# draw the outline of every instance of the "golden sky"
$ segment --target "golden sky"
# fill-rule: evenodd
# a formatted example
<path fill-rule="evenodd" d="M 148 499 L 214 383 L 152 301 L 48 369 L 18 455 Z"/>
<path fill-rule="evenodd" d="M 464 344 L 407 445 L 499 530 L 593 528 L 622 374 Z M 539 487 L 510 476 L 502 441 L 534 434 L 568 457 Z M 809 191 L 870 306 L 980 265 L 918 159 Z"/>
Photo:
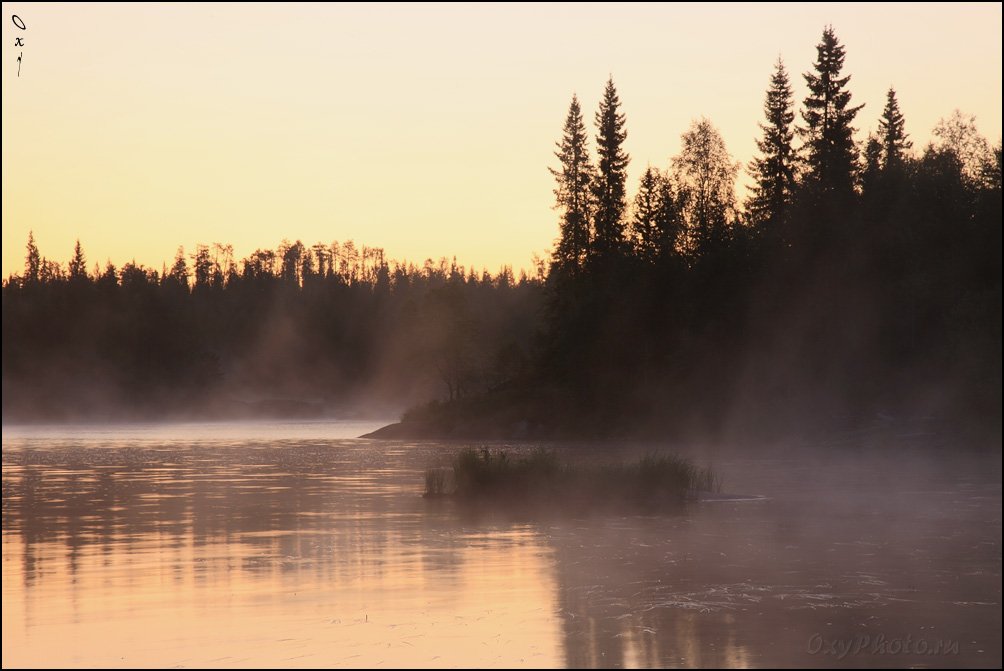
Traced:
<path fill-rule="evenodd" d="M 238 258 L 286 238 L 310 243 L 352 239 L 413 261 L 456 255 L 460 262 L 494 270 L 504 263 L 527 268 L 532 253 L 546 253 L 558 232 L 549 167 L 572 92 L 579 93 L 589 126 L 607 76 L 614 76 L 627 118 L 627 150 L 631 156 L 629 194 L 646 164 L 666 167 L 691 119 L 705 114 L 719 128 L 736 160 L 750 160 L 773 62 L 780 53 L 792 76 L 797 102 L 807 93 L 800 73 L 810 70 L 823 27 L 831 23 L 847 51 L 844 72 L 851 74 L 852 103 L 867 105 L 858 116 L 859 139 L 876 127 L 888 86 L 895 85 L 916 149 L 926 143 L 937 120 L 958 108 L 977 116 L 977 127 L 995 144 L 1001 136 L 1001 4 L 727 5 L 364 6 L 360 5 L 65 5 L 3 3 L 3 126 L 2 274 L 21 272 L 28 229 L 33 229 L 43 255 L 66 262 L 78 237 L 91 264 L 134 260 L 159 269 L 182 244 L 190 252 L 197 243 L 230 242 Z M 17 13 L 27 30 L 12 24 Z"/>

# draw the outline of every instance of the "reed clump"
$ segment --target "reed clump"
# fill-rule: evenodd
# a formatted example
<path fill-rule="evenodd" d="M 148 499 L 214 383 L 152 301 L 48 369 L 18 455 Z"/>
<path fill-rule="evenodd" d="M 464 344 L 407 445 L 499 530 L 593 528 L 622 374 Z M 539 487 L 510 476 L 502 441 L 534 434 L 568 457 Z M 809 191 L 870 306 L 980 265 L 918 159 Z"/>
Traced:
<path fill-rule="evenodd" d="M 695 499 L 703 492 L 720 492 L 722 480 L 712 468 L 699 466 L 684 457 L 662 453 L 652 453 L 635 460 L 603 463 L 567 463 L 560 460 L 554 451 L 538 448 L 522 455 L 500 450 L 466 448 L 454 456 L 451 467 L 429 468 L 426 474 L 426 497 L 452 496 L 464 500 L 503 500 L 539 503 L 681 503 Z"/>

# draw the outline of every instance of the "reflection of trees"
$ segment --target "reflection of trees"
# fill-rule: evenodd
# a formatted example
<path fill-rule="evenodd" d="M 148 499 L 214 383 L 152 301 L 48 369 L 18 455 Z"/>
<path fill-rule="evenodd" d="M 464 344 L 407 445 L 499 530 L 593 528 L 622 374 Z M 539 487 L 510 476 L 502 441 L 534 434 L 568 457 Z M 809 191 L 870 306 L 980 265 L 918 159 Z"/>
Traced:
<path fill-rule="evenodd" d="M 437 581 L 455 582 L 464 569 L 464 552 L 470 549 L 471 537 L 491 528 L 493 544 L 505 547 L 507 536 L 526 526 L 510 519 L 461 514 L 451 502 L 429 503 L 420 498 L 420 468 L 390 467 L 384 454 L 377 461 L 370 448 L 279 442 L 245 446 L 214 445 L 127 447 L 81 447 L 5 450 L 3 480 L 3 531 L 21 540 L 22 572 L 28 588 L 55 567 L 75 577 L 82 555 L 160 552 L 179 575 L 190 570 L 198 582 L 235 570 L 260 575 L 309 571 L 328 580 L 355 580 L 405 568 Z M 414 455 L 402 459 L 425 459 Z"/>
<path fill-rule="evenodd" d="M 855 559 L 832 552 L 845 534 L 853 538 L 854 529 L 801 528 L 808 519 L 778 515 L 766 521 L 754 505 L 746 510 L 730 507 L 687 512 L 677 516 L 598 518 L 551 533 L 567 666 L 577 667 L 732 667 L 762 664 L 803 665 L 818 661 L 806 654 L 806 641 L 816 632 L 856 634 L 873 609 L 888 603 L 863 593 L 853 577 L 843 577 L 833 564 L 855 566 Z"/>
<path fill-rule="evenodd" d="M 841 616 L 832 610 L 802 612 L 808 595 L 796 593 L 788 604 L 776 599 L 772 588 L 785 582 L 768 549 L 774 541 L 774 529 L 761 536 L 762 529 L 744 529 L 742 519 L 722 519 L 712 514 L 697 521 L 691 514 L 676 516 L 602 518 L 552 534 L 567 667 L 736 667 L 755 663 L 754 651 L 769 650 L 787 663 L 805 663 L 804 648 L 808 636 Z M 793 617 L 787 606 L 799 609 Z"/>
<path fill-rule="evenodd" d="M 958 640 L 993 640 L 1000 628 L 999 607 L 964 605 L 982 601 L 999 565 L 999 484 L 960 497 L 957 489 L 901 497 L 875 496 L 889 468 L 860 468 L 862 479 L 841 471 L 838 480 L 852 483 L 853 496 L 820 500 L 817 491 L 784 492 L 789 504 L 774 503 L 769 515 L 760 504 L 707 506 L 674 515 L 598 514 L 574 520 L 550 512 L 460 508 L 452 501 L 427 502 L 418 497 L 425 457 L 414 445 L 393 455 L 348 444 L 276 442 L 234 447 L 225 444 L 157 445 L 128 448 L 4 449 L 3 520 L 5 560 L 19 562 L 27 591 L 56 573 L 94 582 L 96 565 L 154 553 L 169 581 L 219 586 L 236 571 L 271 590 L 268 580 L 316 585 L 404 586 L 417 604 L 434 597 L 439 612 L 449 612 L 456 593 L 485 594 L 484 607 L 493 608 L 499 582 L 542 585 L 541 606 L 555 609 L 566 667 L 803 666 L 835 661 L 807 654 L 807 641 L 816 632 L 846 639 L 859 634 L 917 634 L 919 623 L 939 623 L 937 635 Z M 865 655 L 845 660 L 846 665 L 870 666 L 877 658 Z M 925 660 L 896 657 L 886 660 L 911 665 Z M 503 573 L 526 569 L 522 577 Z"/>
<path fill-rule="evenodd" d="M 235 447 L 225 445 L 161 446 L 115 448 L 87 447 L 5 450 L 3 482 L 4 534 L 16 535 L 23 544 L 22 572 L 29 584 L 61 562 L 72 575 L 83 553 L 142 552 L 154 544 L 159 552 L 176 553 L 179 563 L 194 562 L 197 577 L 221 566 L 251 572 L 284 572 L 308 570 L 333 578 L 356 578 L 361 571 L 378 575 L 394 561 L 415 562 L 440 581 L 460 573 L 470 538 L 457 530 L 508 532 L 525 527 L 517 520 L 461 514 L 451 502 L 426 502 L 420 498 L 420 471 L 375 461 L 370 448 L 355 450 L 344 445 L 277 443 Z M 358 557 L 382 557 L 372 565 L 360 566 Z M 509 541 L 492 537 L 495 545 Z"/>
<path fill-rule="evenodd" d="M 421 660 L 490 660 L 507 650 L 505 632 L 527 656 L 552 662 L 558 656 L 556 620 L 550 615 L 553 584 L 539 533 L 529 525 L 465 522 L 451 502 L 429 503 L 420 497 L 422 468 L 430 453 L 420 445 L 376 450 L 369 442 L 325 441 L 292 443 L 157 445 L 134 448 L 49 446 L 44 450 L 5 443 L 3 472 L 5 619 L 24 624 L 24 639 L 10 639 L 21 654 L 47 654 L 34 634 L 69 617 L 76 632 L 96 631 L 112 645 L 131 645 L 127 631 L 105 623 L 127 620 L 151 625 L 149 651 L 178 640 L 192 641 L 191 654 L 215 660 L 206 650 L 244 650 L 250 637 L 264 655 L 301 645 L 271 639 L 273 623 L 312 641 L 311 645 L 338 660 L 365 648 L 378 656 L 364 659 Z M 452 643 L 458 635 L 469 637 L 462 646 Z"/>
<path fill-rule="evenodd" d="M 835 619 L 833 610 L 801 616 L 784 613 L 785 632 L 778 632 L 783 601 L 773 602 L 769 586 L 782 583 L 769 553 L 753 534 L 723 527 L 720 519 L 702 519 L 699 524 L 687 514 L 673 517 L 595 518 L 585 524 L 563 528 L 549 537 L 554 546 L 558 606 L 562 620 L 567 667 L 735 667 L 757 663 L 752 651 L 778 646 L 775 658 L 797 664 L 804 663 L 804 645 L 813 628 Z M 795 596 L 794 606 L 806 604 Z"/>
<path fill-rule="evenodd" d="M 999 609 L 972 607 L 991 586 L 983 569 L 964 578 L 960 566 L 999 566 L 999 556 L 990 556 L 999 546 L 999 484 L 990 485 L 992 494 L 975 502 L 954 490 L 917 492 L 915 483 L 891 494 L 873 483 L 885 469 L 860 467 L 861 479 L 841 470 L 840 483 L 816 481 L 816 487 L 786 494 L 787 503 L 703 506 L 674 517 L 595 517 L 582 522 L 551 526 L 548 536 L 554 551 L 555 582 L 567 667 L 696 667 L 928 665 L 932 659 L 921 656 L 881 657 L 866 653 L 842 659 L 808 654 L 808 640 L 817 633 L 831 640 L 913 635 L 915 639 L 936 624 L 937 638 L 981 641 L 992 648 L 999 639 Z"/>
<path fill-rule="evenodd" d="M 315 560 L 343 554 L 342 550 L 386 542 L 386 535 L 367 531 L 391 504 L 391 496 L 371 491 L 373 481 L 364 464 L 332 457 L 329 448 L 263 445 L 249 450 L 220 447 L 150 447 L 118 449 L 87 448 L 53 451 L 28 449 L 4 453 L 3 533 L 17 532 L 24 544 L 24 575 L 32 581 L 42 569 L 38 562 L 67 558 L 69 571 L 75 572 L 77 556 L 90 545 L 110 554 L 117 547 L 133 548 L 156 538 L 164 550 L 191 544 L 195 549 L 212 543 L 227 543 L 244 568 L 290 570 L 305 563 L 334 570 L 340 564 Z M 276 561 L 291 557 L 297 561 Z"/>

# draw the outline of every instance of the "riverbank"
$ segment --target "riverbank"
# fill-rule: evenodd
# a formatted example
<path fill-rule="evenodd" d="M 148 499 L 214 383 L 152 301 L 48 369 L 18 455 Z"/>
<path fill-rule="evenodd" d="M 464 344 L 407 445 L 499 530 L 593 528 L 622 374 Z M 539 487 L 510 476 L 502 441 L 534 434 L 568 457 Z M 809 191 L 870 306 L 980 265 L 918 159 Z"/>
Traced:
<path fill-rule="evenodd" d="M 443 403 L 432 403 L 409 411 L 397 422 L 386 425 L 359 437 L 376 440 L 541 441 L 617 441 L 734 442 L 770 444 L 807 441 L 814 444 L 853 443 L 866 434 L 875 445 L 908 443 L 919 437 L 939 437 L 947 443 L 968 445 L 968 449 L 999 449 L 1001 428 L 998 419 L 962 417 L 952 413 L 930 414 L 887 413 L 879 411 L 848 413 L 807 412 L 803 415 L 782 411 L 751 416 L 737 413 L 719 419 L 668 412 L 655 417 L 607 418 L 600 414 L 577 414 L 558 404 L 505 401 L 497 404 L 483 398 Z"/>

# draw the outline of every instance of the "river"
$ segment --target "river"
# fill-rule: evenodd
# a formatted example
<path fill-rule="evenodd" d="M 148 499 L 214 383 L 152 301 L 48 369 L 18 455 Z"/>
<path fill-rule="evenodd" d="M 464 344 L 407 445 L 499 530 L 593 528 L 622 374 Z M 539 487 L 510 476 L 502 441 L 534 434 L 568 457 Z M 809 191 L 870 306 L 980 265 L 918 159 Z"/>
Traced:
<path fill-rule="evenodd" d="M 766 500 L 706 502 L 662 514 L 539 511 L 514 513 L 422 499 L 423 471 L 469 443 L 356 439 L 380 423 L 324 421 L 209 424 L 3 427 L 3 666 L 67 667 L 695 667 L 1001 666 L 1001 458 L 997 453 L 970 454 L 922 435 L 901 437 L 885 450 L 879 441 L 844 437 L 836 444 L 753 451 L 740 445 L 678 448 L 719 471 L 727 492 L 765 496 Z M 613 447 L 562 445 L 555 448 L 568 459 L 598 459 Z M 617 456 L 652 448 L 623 446 Z"/>

